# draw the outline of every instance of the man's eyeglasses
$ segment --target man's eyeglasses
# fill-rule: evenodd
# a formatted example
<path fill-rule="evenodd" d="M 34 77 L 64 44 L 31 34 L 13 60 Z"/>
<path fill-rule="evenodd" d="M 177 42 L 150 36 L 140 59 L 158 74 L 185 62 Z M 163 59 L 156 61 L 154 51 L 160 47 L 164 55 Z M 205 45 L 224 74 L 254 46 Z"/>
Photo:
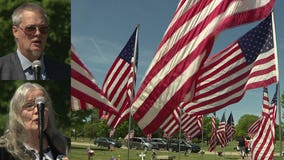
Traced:
<path fill-rule="evenodd" d="M 30 36 L 35 34 L 37 30 L 38 29 L 41 34 L 47 34 L 48 32 L 48 26 L 42 25 L 44 26 L 40 26 L 33 25 L 29 26 L 24 27 L 26 28 L 21 28 L 19 25 L 19 27 L 25 34 Z"/>

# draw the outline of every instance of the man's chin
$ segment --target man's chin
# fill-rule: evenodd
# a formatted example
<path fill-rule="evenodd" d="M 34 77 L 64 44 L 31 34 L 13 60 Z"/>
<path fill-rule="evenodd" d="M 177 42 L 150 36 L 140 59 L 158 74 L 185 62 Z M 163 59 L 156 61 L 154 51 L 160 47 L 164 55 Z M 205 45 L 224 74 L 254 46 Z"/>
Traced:
<path fill-rule="evenodd" d="M 40 50 L 34 50 L 33 52 L 32 50 L 32 55 L 39 58 L 42 54 L 42 51 Z"/>

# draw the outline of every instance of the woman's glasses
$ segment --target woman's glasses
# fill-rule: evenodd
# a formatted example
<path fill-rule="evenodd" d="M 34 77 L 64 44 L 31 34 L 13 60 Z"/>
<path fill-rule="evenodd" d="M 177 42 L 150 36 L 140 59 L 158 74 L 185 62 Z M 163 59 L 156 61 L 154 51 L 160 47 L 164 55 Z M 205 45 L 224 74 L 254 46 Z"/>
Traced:
<path fill-rule="evenodd" d="M 36 104 L 31 102 L 26 102 L 28 103 L 24 104 L 22 108 L 25 110 L 29 111 L 33 111 L 36 107 Z M 48 111 L 47 105 L 44 109 L 46 110 L 44 111 Z"/>
<path fill-rule="evenodd" d="M 31 26 L 27 26 L 24 28 L 19 27 L 25 34 L 30 36 L 35 34 L 37 30 L 38 29 L 41 34 L 47 34 L 48 32 L 48 26 L 43 25 L 39 26 L 33 25 L 29 25 Z"/>

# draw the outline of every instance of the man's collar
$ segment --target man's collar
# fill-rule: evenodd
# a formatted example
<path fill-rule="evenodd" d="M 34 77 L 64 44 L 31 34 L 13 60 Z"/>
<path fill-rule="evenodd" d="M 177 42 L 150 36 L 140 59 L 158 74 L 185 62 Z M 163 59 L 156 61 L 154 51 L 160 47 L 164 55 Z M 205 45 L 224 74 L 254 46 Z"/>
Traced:
<path fill-rule="evenodd" d="M 21 65 L 23 69 L 24 70 L 25 70 L 31 66 L 32 64 L 32 62 L 24 56 L 23 55 L 20 51 L 21 50 L 17 49 L 17 55 L 19 58 Z M 40 59 L 42 69 L 43 71 L 45 70 L 44 59 L 42 55 Z"/>

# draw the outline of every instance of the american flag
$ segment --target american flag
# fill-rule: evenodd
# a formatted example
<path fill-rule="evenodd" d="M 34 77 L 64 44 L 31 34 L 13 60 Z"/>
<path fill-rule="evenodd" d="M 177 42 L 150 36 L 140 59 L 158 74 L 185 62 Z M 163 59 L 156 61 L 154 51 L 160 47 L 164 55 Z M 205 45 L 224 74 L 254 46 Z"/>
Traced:
<path fill-rule="evenodd" d="M 276 82 L 278 78 L 277 63 L 273 41 L 271 18 L 271 15 L 258 25 L 222 51 L 213 56 L 212 58 L 205 62 L 204 66 L 200 71 L 201 74 L 197 82 L 197 85 L 195 91 L 195 95 L 192 100 L 192 102 L 186 103 L 183 107 L 185 111 L 191 114 L 204 114 L 216 111 L 229 105 L 240 101 L 244 95 L 246 90 L 269 85 Z"/>
<path fill-rule="evenodd" d="M 271 102 L 270 113 L 270 119 L 272 120 L 271 125 L 271 129 L 272 135 L 274 136 L 273 138 L 275 143 L 275 137 L 276 121 L 277 107 L 277 103 L 278 89 L 279 83 L 277 83 L 276 88 L 276 90 Z"/>
<path fill-rule="evenodd" d="M 254 136 L 257 132 L 259 128 L 262 121 L 262 117 L 260 118 L 253 123 L 248 129 L 248 136 L 252 138 L 254 137 Z"/>
<path fill-rule="evenodd" d="M 184 132 L 184 137 L 187 143 L 190 143 L 192 138 L 189 134 L 185 133 Z"/>
<path fill-rule="evenodd" d="M 277 106 L 277 100 L 279 83 L 276 84 L 276 89 L 275 93 L 271 102 L 270 113 L 270 118 L 273 120 L 271 124 L 272 125 L 271 129 L 272 127 L 272 133 L 275 133 L 272 135 L 275 135 L 276 123 Z M 275 141 L 275 138 L 274 139 Z"/>
<path fill-rule="evenodd" d="M 258 131 L 252 140 L 251 150 L 252 152 L 252 156 L 253 160 L 264 159 L 273 159 L 274 146 L 275 134 L 275 129 L 276 125 L 275 121 L 276 117 L 276 106 L 277 104 L 273 102 L 273 103 L 270 107 L 269 103 L 268 98 L 268 92 L 267 88 L 264 88 L 263 97 L 263 106 L 262 117 L 263 117 L 259 128 Z M 277 87 L 275 95 L 276 94 L 277 95 Z"/>
<path fill-rule="evenodd" d="M 116 108 L 118 111 L 119 116 L 113 115 L 111 114 L 108 116 L 107 123 L 110 127 L 116 128 L 124 119 L 128 118 L 129 114 L 129 110 L 134 96 L 134 92 L 136 81 L 136 68 L 138 61 L 138 47 L 137 49 L 138 44 L 137 40 L 138 34 L 138 26 L 132 34 L 130 38 L 110 68 L 105 78 L 102 89 L 106 96 Z"/>
<path fill-rule="evenodd" d="M 180 122 L 181 120 L 181 128 L 184 133 L 192 138 L 194 138 L 199 135 L 201 134 L 202 120 L 203 115 L 197 115 L 193 116 L 189 115 L 186 113 L 184 113 L 181 115 L 180 114 L 179 108 L 178 108 L 173 111 L 173 112 L 165 121 L 160 127 L 167 135 L 172 136 L 173 136 L 179 131 L 180 127 Z M 180 115 L 181 117 L 181 119 L 180 119 Z"/>
<path fill-rule="evenodd" d="M 231 140 L 234 135 L 236 132 L 234 122 L 233 116 L 232 112 L 231 112 L 229 117 L 227 121 L 226 128 L 227 139 L 230 140 Z"/>
<path fill-rule="evenodd" d="M 228 143 L 226 132 L 226 123 L 225 116 L 225 112 L 224 112 L 220 123 L 219 124 L 217 131 L 217 137 L 218 141 L 222 148 L 223 147 L 227 144 L 227 141 Z"/>
<path fill-rule="evenodd" d="M 126 135 L 124 139 L 126 140 L 131 139 L 134 137 L 134 132 L 136 132 L 132 129 L 133 130 L 129 130 L 131 131 Z"/>
<path fill-rule="evenodd" d="M 190 100 L 194 92 L 192 89 L 195 81 L 198 77 L 198 72 L 211 51 L 214 41 L 214 37 L 221 31 L 228 28 L 261 19 L 269 15 L 275 0 L 254 1 L 248 0 L 237 1 L 201 0 L 181 0 L 167 29 L 151 63 L 134 100 L 132 107 L 133 118 L 145 134 L 154 132 L 183 100 Z"/>
<path fill-rule="evenodd" d="M 146 135 L 147 139 L 147 140 L 151 140 L 152 138 L 152 134 L 148 134 Z"/>
<path fill-rule="evenodd" d="M 170 136 L 166 133 L 164 131 L 163 136 L 163 137 L 167 139 L 171 138 L 171 136 Z"/>
<path fill-rule="evenodd" d="M 113 114 L 117 114 L 117 112 L 113 106 L 105 97 L 102 91 L 97 85 L 94 78 L 90 72 L 76 54 L 74 49 L 72 45 L 71 47 L 71 109 L 74 110 L 82 110 L 96 108 L 109 112 Z"/>
<path fill-rule="evenodd" d="M 116 129 L 114 128 L 112 128 L 109 133 L 109 137 L 113 137 Z"/>
<path fill-rule="evenodd" d="M 184 113 L 182 117 L 182 124 L 181 126 L 184 133 L 192 138 L 194 138 L 198 136 L 199 135 L 201 135 L 202 129 L 202 122 L 203 116 L 201 115 L 197 115 L 193 116 L 189 115 L 186 113 Z"/>
<path fill-rule="evenodd" d="M 261 117 L 252 124 L 248 129 L 248 135 L 253 138 L 254 136 L 258 131 L 258 130 L 260 127 L 263 117 L 262 115 Z M 274 109 L 278 108 L 276 107 L 272 107 L 277 104 L 277 91 L 274 95 L 274 96 L 271 102 L 270 112 L 274 113 L 274 111 L 276 115 L 276 110 L 275 112 Z M 272 115 L 270 116 L 277 116 L 272 114 L 270 114 Z M 278 85 L 275 86 L 278 87 Z M 277 125 L 275 124 L 274 124 L 275 126 Z M 274 128 L 276 127 L 271 127 Z M 272 118 L 274 117 L 270 117 Z"/>
<path fill-rule="evenodd" d="M 168 137 L 172 137 L 179 131 L 180 119 L 181 113 L 180 115 L 180 111 L 179 109 L 181 108 L 178 108 L 174 109 L 173 113 L 169 115 L 169 117 L 164 121 L 160 127 Z"/>
<path fill-rule="evenodd" d="M 212 115 L 212 124 L 211 135 L 209 147 L 208 151 L 212 152 L 215 148 L 217 144 L 216 129 L 216 120 L 215 111 Z"/>

